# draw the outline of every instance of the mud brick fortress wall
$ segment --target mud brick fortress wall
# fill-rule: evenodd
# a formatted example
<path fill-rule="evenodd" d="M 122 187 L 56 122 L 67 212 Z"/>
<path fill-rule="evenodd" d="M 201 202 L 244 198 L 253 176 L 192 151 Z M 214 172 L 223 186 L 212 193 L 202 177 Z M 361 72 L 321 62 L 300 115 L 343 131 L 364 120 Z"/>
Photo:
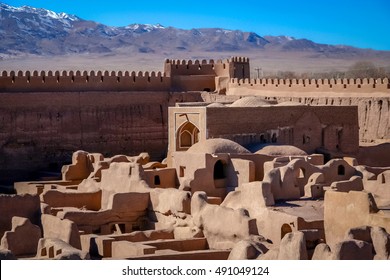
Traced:
<path fill-rule="evenodd" d="M 96 71 L 86 72 L 74 71 L 66 72 L 38 71 L 0 72 L 0 181 L 6 178 L 21 177 L 28 177 L 28 173 L 42 170 L 55 169 L 70 160 L 72 152 L 81 149 L 93 152 L 101 152 L 108 156 L 116 154 L 137 154 L 146 150 L 153 159 L 160 160 L 166 156 L 168 141 L 168 131 L 167 126 L 168 108 L 178 102 L 189 102 L 206 101 L 211 98 L 217 98 L 221 101 L 235 99 L 247 94 L 260 95 L 284 101 L 298 98 L 287 96 L 270 97 L 270 93 L 296 91 L 313 93 L 310 98 L 299 98 L 299 101 L 313 105 L 359 105 L 360 139 L 368 141 L 372 139 L 390 139 L 390 98 L 386 96 L 375 98 L 325 97 L 328 91 L 344 93 L 352 92 L 363 93 L 377 92 L 390 93 L 390 87 L 388 79 L 378 80 L 366 79 L 356 80 L 250 80 L 249 58 L 235 57 L 227 60 L 193 61 L 165 60 L 164 65 L 164 72 L 137 72 L 126 71 L 120 72 Z M 206 94 L 201 91 L 217 91 L 226 95 Z"/>
<path fill-rule="evenodd" d="M 173 94 L 166 91 L 118 92 L 78 91 L 80 92 L 34 92 L 0 93 L 0 177 L 6 177 L 22 176 L 27 170 L 34 171 L 60 167 L 63 162 L 69 162 L 73 151 L 80 149 L 90 151 L 100 152 L 108 156 L 119 154 L 133 155 L 144 151 L 149 153 L 153 159 L 161 159 L 165 157 L 167 146 L 167 108 L 176 102 L 191 101 L 199 101 L 199 95 L 184 93 Z"/>
<path fill-rule="evenodd" d="M 170 88 L 170 83 L 171 79 L 160 72 L 131 72 L 127 71 L 123 72 L 93 71 L 89 72 L 71 71 L 56 72 L 34 71 L 32 72 L 28 71 L 24 72 L 20 71 L 16 73 L 13 71 L 9 72 L 3 71 L 1 76 L 0 89 L 1 92 L 52 92 L 97 91 L 168 91 Z"/>
<path fill-rule="evenodd" d="M 362 92 L 366 93 L 375 92 L 385 92 L 390 93 L 390 84 L 388 78 L 380 79 L 367 78 L 361 79 L 269 79 L 254 79 L 244 78 L 246 79 L 233 78 L 230 82 L 230 89 L 234 90 L 241 89 L 245 89 L 261 91 L 270 91 L 283 92 L 287 91 L 320 93 L 327 92 L 338 92 L 342 93 L 355 92 Z"/>

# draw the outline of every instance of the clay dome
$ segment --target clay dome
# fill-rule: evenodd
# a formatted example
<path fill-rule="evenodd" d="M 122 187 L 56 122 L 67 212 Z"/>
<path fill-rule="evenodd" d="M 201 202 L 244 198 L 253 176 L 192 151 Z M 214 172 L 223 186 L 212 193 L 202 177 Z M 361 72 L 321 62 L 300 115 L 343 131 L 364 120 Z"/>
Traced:
<path fill-rule="evenodd" d="M 246 97 L 239 99 L 230 105 L 230 107 L 256 107 L 267 106 L 271 105 L 271 102 L 268 101 L 261 97 L 249 96 L 251 97 Z"/>
<path fill-rule="evenodd" d="M 275 105 L 276 106 L 306 106 L 308 105 L 304 104 L 294 101 L 284 101 L 286 102 L 282 102 Z"/>
<path fill-rule="evenodd" d="M 215 102 L 216 103 L 212 103 L 208 105 L 206 106 L 208 107 L 227 107 L 221 103 Z"/>
<path fill-rule="evenodd" d="M 218 138 L 214 138 L 216 139 L 209 139 L 202 141 L 199 142 L 190 147 L 187 151 L 187 152 L 192 153 L 203 153 L 212 154 L 219 153 L 242 154 L 246 154 L 250 153 L 249 151 L 237 143 L 233 141 L 226 139 Z"/>
<path fill-rule="evenodd" d="M 308 154 L 304 151 L 294 146 L 288 145 L 269 145 L 262 148 L 255 153 L 258 154 L 268 155 L 275 156 L 304 156 Z"/>

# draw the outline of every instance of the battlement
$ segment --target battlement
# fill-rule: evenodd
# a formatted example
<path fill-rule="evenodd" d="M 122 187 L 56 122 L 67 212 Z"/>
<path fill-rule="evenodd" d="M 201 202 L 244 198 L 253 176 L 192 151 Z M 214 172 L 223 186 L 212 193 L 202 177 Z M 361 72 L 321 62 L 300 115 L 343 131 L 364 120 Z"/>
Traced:
<path fill-rule="evenodd" d="M 216 76 L 222 75 L 227 76 L 229 72 L 229 63 L 227 59 L 225 62 L 219 60 L 216 62 L 213 60 L 206 61 L 208 60 L 172 60 L 166 59 L 164 67 L 164 72 L 167 76 L 171 77 L 176 76 L 194 76 L 205 75 Z"/>
<path fill-rule="evenodd" d="M 232 62 L 249 63 L 249 58 L 247 57 L 230 57 L 232 58 L 224 59 L 225 60 L 218 59 L 215 63 L 215 59 L 205 60 L 207 59 L 199 60 L 184 60 L 166 59 L 165 62 L 166 64 L 179 65 L 204 65 L 208 64 L 211 65 L 228 63 Z"/>
<path fill-rule="evenodd" d="M 230 62 L 234 62 L 245 63 L 249 63 L 249 58 L 247 57 L 231 57 L 231 58 L 227 60 Z"/>
<path fill-rule="evenodd" d="M 200 60 L 194 60 L 196 61 L 190 60 L 180 60 L 170 59 L 166 59 L 165 62 L 166 64 L 177 65 L 183 65 L 187 66 L 194 65 L 204 65 L 208 64 L 211 65 L 215 64 L 215 61 L 212 59 L 211 58 L 208 62 L 206 59 Z M 222 60 L 218 60 L 217 63 L 222 63 Z"/>
<path fill-rule="evenodd" d="M 35 71 L 3 71 L 0 75 L 0 92 L 63 92 L 86 91 L 197 91 L 205 90 L 211 91 L 228 89 L 228 94 L 241 94 L 240 89 L 248 89 L 262 91 L 286 92 L 290 91 L 303 92 L 386 92 L 390 93 L 390 86 L 389 79 L 374 79 L 370 78 L 356 79 L 250 79 L 249 57 L 232 57 L 224 60 L 182 60 L 166 59 L 164 63 L 164 72 L 106 71 Z"/>
<path fill-rule="evenodd" d="M 217 76 L 233 78 L 249 78 L 249 58 L 245 57 L 234 57 L 224 60 L 195 60 L 175 60 L 165 59 L 164 72 L 167 76 L 173 77 L 176 76 L 187 76 L 202 75 Z"/>
<path fill-rule="evenodd" d="M 14 71 L 2 71 L 0 78 L 0 91 L 15 92 L 22 92 L 35 91 L 40 92 L 53 91 L 57 92 L 72 91 L 168 91 L 170 88 L 170 78 L 165 76 L 165 74 L 160 72 L 148 72 L 110 71 L 82 71 L 54 71 L 31 71 L 18 71 L 17 73 Z"/>
<path fill-rule="evenodd" d="M 272 79 L 268 78 L 258 79 L 242 79 L 232 78 L 229 85 L 229 89 L 240 89 L 238 88 L 268 91 L 298 91 L 303 92 L 307 91 L 316 92 L 328 92 L 332 91 L 341 92 L 386 92 L 390 93 L 390 84 L 388 78 L 380 79 L 367 78 L 361 79 L 293 79 Z"/>

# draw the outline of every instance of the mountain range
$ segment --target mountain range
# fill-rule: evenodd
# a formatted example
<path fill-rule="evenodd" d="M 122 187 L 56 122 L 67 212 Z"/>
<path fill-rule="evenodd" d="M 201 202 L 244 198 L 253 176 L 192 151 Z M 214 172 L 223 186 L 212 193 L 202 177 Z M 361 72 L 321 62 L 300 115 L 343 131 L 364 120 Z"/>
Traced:
<path fill-rule="evenodd" d="M 0 2 L 0 55 L 17 56 L 21 54 L 46 55 L 85 54 L 101 54 L 114 53 L 125 48 L 127 52 L 135 53 L 191 52 L 244 52 L 253 51 L 304 52 L 316 56 L 335 57 L 344 56 L 384 56 L 389 57 L 390 52 L 379 51 L 355 48 L 350 46 L 321 44 L 305 39 L 297 39 L 286 36 L 261 36 L 255 33 L 237 30 L 228 30 L 220 28 L 202 28 L 186 30 L 172 27 L 165 27 L 159 24 L 154 25 L 148 24 L 132 24 L 122 27 L 113 27 L 82 19 L 76 16 L 27 6 L 19 7 L 13 7 Z"/>

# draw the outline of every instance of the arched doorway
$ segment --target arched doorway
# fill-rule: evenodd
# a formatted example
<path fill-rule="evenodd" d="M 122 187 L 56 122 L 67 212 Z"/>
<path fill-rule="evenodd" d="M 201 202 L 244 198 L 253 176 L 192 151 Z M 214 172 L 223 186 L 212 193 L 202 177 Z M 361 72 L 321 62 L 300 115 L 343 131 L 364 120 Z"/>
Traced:
<path fill-rule="evenodd" d="M 226 166 L 221 160 L 217 160 L 214 165 L 213 174 L 214 184 L 216 188 L 225 188 L 226 186 Z"/>
<path fill-rule="evenodd" d="M 178 151 L 184 151 L 191 147 L 191 146 L 199 141 L 199 134 L 200 132 L 198 128 L 192 123 L 188 121 L 182 125 L 177 131 L 176 140 L 177 141 L 176 146 Z"/>
<path fill-rule="evenodd" d="M 220 179 L 224 179 L 226 177 L 224 169 L 224 166 L 221 160 L 219 160 L 215 163 L 214 168 L 214 180 Z"/>

